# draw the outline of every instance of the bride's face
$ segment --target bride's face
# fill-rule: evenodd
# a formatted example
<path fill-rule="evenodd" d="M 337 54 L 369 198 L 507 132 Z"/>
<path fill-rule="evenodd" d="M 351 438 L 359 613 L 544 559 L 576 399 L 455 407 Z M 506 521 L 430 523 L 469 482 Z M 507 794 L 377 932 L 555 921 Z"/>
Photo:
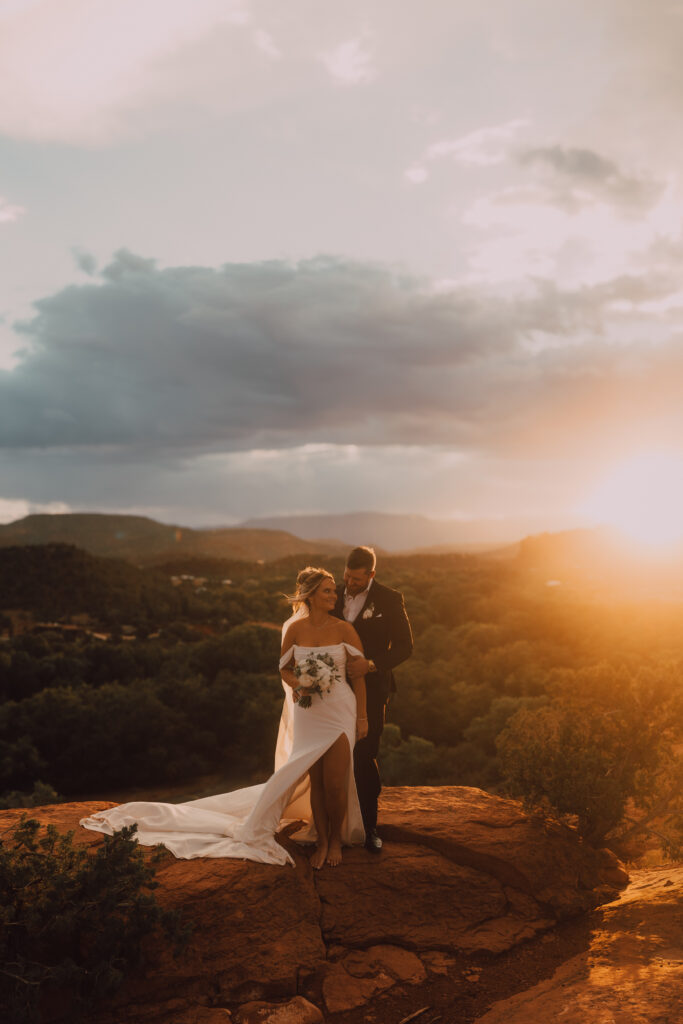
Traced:
<path fill-rule="evenodd" d="M 321 583 L 309 599 L 311 610 L 313 609 L 325 612 L 329 612 L 334 609 L 336 602 L 336 588 L 334 580 L 329 578 L 325 577 Z"/>

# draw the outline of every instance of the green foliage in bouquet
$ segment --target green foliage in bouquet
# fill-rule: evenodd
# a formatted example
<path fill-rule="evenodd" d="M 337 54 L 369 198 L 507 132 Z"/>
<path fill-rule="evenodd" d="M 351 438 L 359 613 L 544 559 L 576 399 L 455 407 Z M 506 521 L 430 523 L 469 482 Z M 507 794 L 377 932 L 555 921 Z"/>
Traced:
<path fill-rule="evenodd" d="M 61 835 L 52 825 L 43 830 L 37 821 L 23 817 L 20 823 L 0 838 L 0 1003 L 5 1009 L 5 1024 L 40 1024 L 46 1004 L 55 1002 L 68 1008 L 69 1020 L 79 1019 L 96 1000 L 118 989 L 127 971 L 141 963 L 143 938 L 158 929 L 179 951 L 188 936 L 176 913 L 162 910 L 155 900 L 155 863 L 162 851 L 147 859 L 133 838 L 136 827 L 125 828 L 109 838 L 93 852 L 72 843 L 73 832 Z"/>

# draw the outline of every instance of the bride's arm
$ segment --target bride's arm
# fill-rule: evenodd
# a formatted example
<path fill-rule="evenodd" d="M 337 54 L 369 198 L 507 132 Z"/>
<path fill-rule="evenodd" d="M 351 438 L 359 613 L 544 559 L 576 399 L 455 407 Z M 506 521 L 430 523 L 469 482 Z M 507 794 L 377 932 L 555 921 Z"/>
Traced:
<path fill-rule="evenodd" d="M 362 739 L 368 734 L 366 687 L 365 675 L 359 675 L 349 678 L 356 697 L 357 707 L 357 738 Z M 359 637 L 354 627 L 349 623 L 344 623 L 344 640 L 362 652 L 363 648 Z"/>
<path fill-rule="evenodd" d="M 292 650 L 292 654 L 286 665 L 280 671 L 281 678 L 286 685 L 290 686 L 293 690 L 297 688 L 299 684 L 296 676 L 293 671 L 294 659 L 294 654 Z M 292 624 L 287 630 L 282 640 L 281 653 L 281 658 L 285 655 L 288 650 L 293 647 L 295 640 L 295 632 L 296 634 L 295 624 Z"/>

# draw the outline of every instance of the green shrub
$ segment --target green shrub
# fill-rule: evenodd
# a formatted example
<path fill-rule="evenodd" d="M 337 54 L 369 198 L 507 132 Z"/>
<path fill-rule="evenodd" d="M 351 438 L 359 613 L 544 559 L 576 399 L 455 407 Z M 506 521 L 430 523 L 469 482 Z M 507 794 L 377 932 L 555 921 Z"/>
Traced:
<path fill-rule="evenodd" d="M 79 1019 L 97 999 L 116 991 L 127 971 L 141 963 L 143 938 L 158 928 L 180 948 L 186 938 L 177 914 L 162 910 L 155 901 L 155 861 L 163 852 L 146 859 L 133 837 L 136 827 L 125 828 L 92 851 L 72 843 L 73 832 L 61 835 L 53 825 L 43 831 L 38 821 L 25 818 L 0 841 L 0 1003 L 7 1008 L 6 1024 L 40 1024 L 45 1004 L 51 996 L 69 1004 L 69 1019 Z"/>
<path fill-rule="evenodd" d="M 558 673 L 551 704 L 537 708 L 524 708 L 511 718 L 497 740 L 502 772 L 512 793 L 522 796 L 529 805 L 545 806 L 560 815 L 574 818 L 580 834 L 592 845 L 619 845 L 639 831 L 656 835 L 663 847 L 672 852 L 679 850 L 683 829 L 683 759 L 679 756 L 683 731 L 683 699 L 680 670 L 642 670 L 635 675 L 603 664 L 584 671 Z"/>
<path fill-rule="evenodd" d="M 34 783 L 33 790 L 29 793 L 14 790 L 0 797 L 0 809 L 15 808 L 30 808 L 62 802 L 62 799 L 50 785 L 39 780 Z"/>
<path fill-rule="evenodd" d="M 402 740 L 399 726 L 387 723 L 382 734 L 379 757 L 381 765 L 382 778 L 387 785 L 415 785 L 428 784 L 437 769 L 437 749 L 434 743 L 419 737 L 411 736 L 406 740 Z"/>
<path fill-rule="evenodd" d="M 480 747 L 470 742 L 459 743 L 455 746 L 441 746 L 421 737 L 412 735 L 406 739 L 402 738 L 400 729 L 396 724 L 387 723 L 382 734 L 378 758 L 382 780 L 386 785 L 399 786 L 433 786 L 456 785 L 496 788 L 500 781 L 497 771 L 497 762 L 486 755 Z"/>

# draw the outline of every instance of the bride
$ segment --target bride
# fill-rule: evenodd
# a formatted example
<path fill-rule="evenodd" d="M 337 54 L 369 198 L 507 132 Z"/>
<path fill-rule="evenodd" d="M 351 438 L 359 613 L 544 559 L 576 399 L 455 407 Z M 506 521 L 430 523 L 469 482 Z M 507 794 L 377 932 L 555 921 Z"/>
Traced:
<path fill-rule="evenodd" d="M 346 658 L 362 656 L 361 644 L 353 625 L 332 615 L 336 600 L 335 579 L 324 569 L 307 567 L 298 574 L 295 594 L 290 599 L 295 613 L 284 623 L 280 667 L 285 696 L 275 759 L 275 772 L 266 783 L 227 793 L 179 804 L 135 801 L 96 813 L 80 822 L 83 827 L 110 835 L 128 825 L 137 824 L 137 841 L 146 846 L 162 844 L 179 858 L 230 857 L 275 864 L 295 863 L 289 853 L 276 841 L 275 834 L 286 822 L 304 823 L 293 835 L 294 840 L 316 844 L 311 863 L 314 868 L 341 863 L 341 845 L 362 844 L 365 837 L 353 773 L 352 754 L 354 742 L 368 734 L 364 676 L 346 683 Z"/>

